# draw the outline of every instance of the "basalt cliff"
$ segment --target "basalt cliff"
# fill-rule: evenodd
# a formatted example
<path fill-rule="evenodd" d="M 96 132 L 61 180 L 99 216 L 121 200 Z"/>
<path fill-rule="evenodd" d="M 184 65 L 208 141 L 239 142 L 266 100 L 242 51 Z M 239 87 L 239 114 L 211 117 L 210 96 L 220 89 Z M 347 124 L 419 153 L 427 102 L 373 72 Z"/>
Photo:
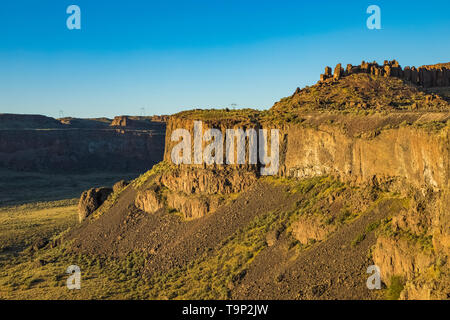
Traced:
<path fill-rule="evenodd" d="M 145 291 L 144 298 L 243 299 L 449 299 L 450 282 L 449 263 L 450 250 L 449 133 L 450 124 L 449 83 L 447 64 L 402 69 L 396 61 L 387 62 L 382 67 L 375 63 L 342 69 L 339 65 L 333 76 L 328 67 L 317 84 L 295 91 L 293 95 L 282 99 L 269 110 L 190 110 L 172 116 L 167 120 L 164 160 L 130 183 L 108 191 L 109 196 L 100 201 L 94 191 L 96 205 L 80 217 L 80 225 L 66 234 L 62 242 L 71 244 L 70 251 L 81 254 L 123 257 L 137 251 L 145 257 L 139 271 Z M 182 129 L 190 141 L 186 145 L 191 163 L 174 164 L 174 150 L 181 141 L 178 129 Z M 240 155 L 236 144 L 231 151 L 225 137 L 230 130 L 251 133 L 244 137 Z M 261 160 L 261 150 L 274 161 L 277 152 L 277 169 L 274 175 L 261 175 L 261 168 L 269 164 Z M 259 135 L 273 130 L 278 134 L 278 147 L 272 148 L 276 140 L 263 135 L 267 142 L 249 139 L 252 131 Z M 227 159 L 220 163 L 194 163 L 199 150 L 215 159 Z M 378 269 L 381 281 L 378 286 L 376 278 L 367 279 Z M 196 123 L 202 123 L 201 132 L 196 136 Z M 217 129 L 212 140 L 207 129 Z M 86 193 L 82 199 L 85 203 L 89 198 Z M 257 147 L 253 157 L 251 146 Z"/>

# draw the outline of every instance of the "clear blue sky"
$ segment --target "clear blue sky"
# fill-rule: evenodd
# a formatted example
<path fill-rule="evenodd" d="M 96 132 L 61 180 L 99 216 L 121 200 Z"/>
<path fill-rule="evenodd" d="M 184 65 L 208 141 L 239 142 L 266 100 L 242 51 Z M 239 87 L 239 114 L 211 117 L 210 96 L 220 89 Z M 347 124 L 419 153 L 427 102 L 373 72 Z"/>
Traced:
<path fill-rule="evenodd" d="M 297 88 L 316 83 L 325 65 L 343 64 L 396 58 L 402 66 L 427 64 L 450 61 L 450 0 L 410 1 L 362 1 L 204 0 L 111 1 L 95 0 L 4 0 L 0 6 L 0 113 L 33 113 L 59 117 L 59 110 L 63 110 L 65 116 L 86 117 L 112 116 L 123 114 L 138 114 L 143 106 L 146 114 L 168 114 L 191 108 L 226 107 L 235 102 L 240 107 L 269 108 L 279 99 L 292 93 Z M 82 30 L 67 30 L 66 25 L 66 7 L 76 3 L 81 9 Z M 370 30 L 366 28 L 367 8 L 371 3 L 381 7 L 382 30 Z"/>

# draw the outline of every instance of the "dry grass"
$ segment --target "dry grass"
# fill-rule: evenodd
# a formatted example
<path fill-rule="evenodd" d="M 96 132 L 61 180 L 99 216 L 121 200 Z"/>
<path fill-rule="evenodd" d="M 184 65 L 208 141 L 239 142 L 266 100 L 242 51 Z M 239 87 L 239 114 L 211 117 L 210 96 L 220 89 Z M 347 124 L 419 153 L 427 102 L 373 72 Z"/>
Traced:
<path fill-rule="evenodd" d="M 77 198 L 68 200 L 51 202 L 45 202 L 8 207 L 0 209 L 0 252 L 16 251 L 30 245 L 35 241 L 41 239 L 47 239 L 65 230 L 76 223 L 77 219 Z"/>
<path fill-rule="evenodd" d="M 69 199 L 79 197 L 83 191 L 93 187 L 111 186 L 116 182 L 123 179 L 128 180 L 134 179 L 140 173 L 97 173 L 75 174 L 55 174 L 31 172 L 22 172 L 0 169 L 0 207 L 27 203 L 31 203 Z"/>

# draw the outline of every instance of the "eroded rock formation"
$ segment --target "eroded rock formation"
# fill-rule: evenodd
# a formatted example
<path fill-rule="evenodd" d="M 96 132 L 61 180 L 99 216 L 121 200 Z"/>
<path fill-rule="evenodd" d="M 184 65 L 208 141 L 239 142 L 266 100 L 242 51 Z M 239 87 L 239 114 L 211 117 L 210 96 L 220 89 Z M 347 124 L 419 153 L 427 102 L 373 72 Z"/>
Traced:
<path fill-rule="evenodd" d="M 422 86 L 426 88 L 435 87 L 446 87 L 450 86 L 450 69 L 445 65 L 439 66 L 423 66 L 418 68 L 406 66 L 403 70 L 396 60 L 389 61 L 385 60 L 383 65 L 380 65 L 376 62 L 368 62 L 362 61 L 361 65 L 355 66 L 348 64 L 345 70 L 342 68 L 340 63 L 335 67 L 334 74 L 331 76 L 331 68 L 327 66 L 324 73 L 320 77 L 320 81 L 330 81 L 329 79 L 339 80 L 341 78 L 352 74 L 365 73 L 377 76 L 401 78 L 414 84 Z"/>
<path fill-rule="evenodd" d="M 93 188 L 83 192 L 80 198 L 78 206 L 79 220 L 81 222 L 85 220 L 89 216 L 102 205 L 113 191 L 111 188 L 101 187 L 103 188 Z"/>

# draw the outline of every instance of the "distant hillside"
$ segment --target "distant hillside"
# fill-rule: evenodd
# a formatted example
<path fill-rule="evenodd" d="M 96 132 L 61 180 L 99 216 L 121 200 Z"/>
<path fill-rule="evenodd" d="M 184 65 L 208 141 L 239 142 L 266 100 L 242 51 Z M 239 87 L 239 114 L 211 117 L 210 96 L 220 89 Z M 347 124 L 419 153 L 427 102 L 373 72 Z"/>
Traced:
<path fill-rule="evenodd" d="M 65 117 L 66 118 L 62 118 L 58 119 L 61 123 L 69 127 L 74 128 L 107 128 L 111 124 L 112 120 L 107 118 L 101 118 L 83 119 L 79 118 Z"/>
<path fill-rule="evenodd" d="M 161 116 L 155 117 L 156 121 L 152 121 L 153 117 L 133 117 L 121 116 L 114 119 L 102 118 L 85 119 L 68 117 L 59 119 L 38 115 L 0 114 L 0 169 L 10 169 L 14 170 L 61 173 L 100 172 L 108 171 L 137 172 L 150 169 L 154 164 L 162 160 L 164 145 L 165 122 L 161 120 Z"/>
<path fill-rule="evenodd" d="M 53 118 L 41 115 L 15 114 L 2 113 L 4 114 L 0 114 L 0 129 L 32 129 L 55 128 L 62 128 L 63 126 L 60 122 Z"/>

